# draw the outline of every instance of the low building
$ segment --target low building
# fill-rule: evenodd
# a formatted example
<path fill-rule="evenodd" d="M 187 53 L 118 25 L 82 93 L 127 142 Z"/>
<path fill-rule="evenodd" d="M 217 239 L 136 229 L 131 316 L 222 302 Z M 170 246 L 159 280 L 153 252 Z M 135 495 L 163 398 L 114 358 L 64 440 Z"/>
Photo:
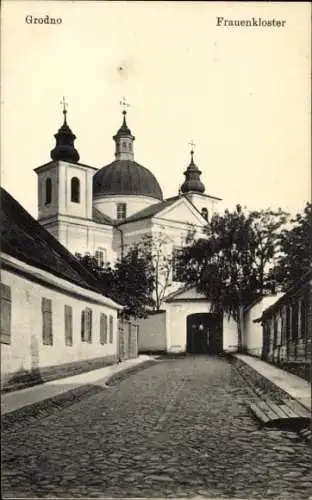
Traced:
<path fill-rule="evenodd" d="M 2 387 L 15 383 L 29 377 L 37 381 L 62 374 L 66 375 L 116 362 L 119 356 L 118 320 L 117 316 L 122 307 L 113 300 L 101 294 L 95 280 L 71 253 L 54 238 L 51 234 L 26 212 L 18 202 L 2 189 L 1 194 L 1 259 L 2 263 L 1 276 L 1 381 Z"/>
<path fill-rule="evenodd" d="M 262 315 L 257 321 L 261 322 L 263 330 L 263 345 L 262 358 L 267 361 L 280 365 L 289 370 L 309 380 L 311 375 L 312 349 L 312 271 L 308 271 L 295 286 L 290 289 L 276 302 L 264 311 Z"/>

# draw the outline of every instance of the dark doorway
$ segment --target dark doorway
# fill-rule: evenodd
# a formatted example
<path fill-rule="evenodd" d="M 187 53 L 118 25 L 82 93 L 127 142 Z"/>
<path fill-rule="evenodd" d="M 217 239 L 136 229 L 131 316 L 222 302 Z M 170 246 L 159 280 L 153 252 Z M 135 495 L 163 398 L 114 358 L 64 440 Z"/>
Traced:
<path fill-rule="evenodd" d="M 190 314 L 187 318 L 187 352 L 195 354 L 220 354 L 223 349 L 223 340 L 222 315 L 207 313 Z"/>

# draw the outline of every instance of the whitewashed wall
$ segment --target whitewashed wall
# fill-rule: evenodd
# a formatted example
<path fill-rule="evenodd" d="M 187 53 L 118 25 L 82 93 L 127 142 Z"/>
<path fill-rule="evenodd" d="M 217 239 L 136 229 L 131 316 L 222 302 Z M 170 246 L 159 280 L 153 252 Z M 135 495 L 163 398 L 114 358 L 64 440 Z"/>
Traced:
<path fill-rule="evenodd" d="M 35 363 L 38 368 L 101 357 L 117 355 L 117 311 L 115 303 L 99 294 L 92 292 L 58 278 L 40 270 L 36 270 L 36 276 L 43 280 L 42 284 L 36 283 L 31 275 L 33 268 L 10 257 L 11 262 L 16 263 L 27 273 L 28 277 L 21 276 L 17 271 L 2 269 L 1 276 L 1 282 L 11 288 L 11 341 L 9 345 L 1 344 L 1 374 L 5 375 L 21 370 L 30 370 Z M 43 297 L 52 300 L 53 345 L 43 345 L 41 301 Z M 100 312 L 113 316 L 114 328 L 113 343 L 100 345 Z M 87 307 L 91 308 L 93 312 L 92 343 L 81 342 L 81 311 Z M 71 306 L 73 314 L 73 346 L 65 346 L 65 318 L 64 309 L 65 305 Z"/>
<path fill-rule="evenodd" d="M 103 213 L 113 219 L 117 219 L 117 203 L 126 203 L 126 216 L 128 217 L 140 211 L 149 206 L 161 202 L 158 199 L 146 196 L 138 195 L 115 195 L 111 196 L 108 195 L 104 196 L 99 196 L 93 199 L 93 206 L 95 207 Z"/>

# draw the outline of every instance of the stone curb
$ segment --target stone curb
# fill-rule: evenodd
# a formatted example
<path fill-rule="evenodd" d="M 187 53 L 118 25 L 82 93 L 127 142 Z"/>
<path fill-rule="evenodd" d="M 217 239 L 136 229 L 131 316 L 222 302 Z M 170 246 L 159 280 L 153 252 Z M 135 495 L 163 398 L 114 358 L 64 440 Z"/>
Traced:
<path fill-rule="evenodd" d="M 115 385 L 130 375 L 141 371 L 155 364 L 156 360 L 150 359 L 133 366 L 131 366 L 110 375 L 104 376 L 101 385 L 91 384 L 84 384 L 55 396 L 43 400 L 23 407 L 1 416 L 1 430 L 4 431 L 14 431 L 25 428 L 29 423 L 48 416 L 55 411 L 68 407 L 87 396 L 93 395 L 106 390 L 110 386 Z"/>
<path fill-rule="evenodd" d="M 242 360 L 229 353 L 226 354 L 228 360 L 244 380 L 257 396 L 260 399 L 264 400 L 268 395 L 278 403 L 281 399 L 285 399 L 299 402 L 282 389 L 274 384 L 274 383 L 255 370 L 249 365 Z M 302 438 L 310 443 L 312 442 L 312 426 L 299 430 L 298 433 Z"/>

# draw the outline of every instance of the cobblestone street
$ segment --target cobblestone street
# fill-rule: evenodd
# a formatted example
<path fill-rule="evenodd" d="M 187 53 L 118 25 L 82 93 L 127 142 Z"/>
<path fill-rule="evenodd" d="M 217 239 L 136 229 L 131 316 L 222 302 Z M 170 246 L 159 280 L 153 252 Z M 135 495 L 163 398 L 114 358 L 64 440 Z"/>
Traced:
<path fill-rule="evenodd" d="M 159 497 L 206 496 L 210 498 L 259 498 L 304 499 L 312 496 L 311 453 L 309 446 L 294 433 L 283 431 L 261 429 L 245 405 L 249 397 L 248 390 L 234 368 L 223 358 L 195 357 L 191 357 L 162 360 L 107 387 L 68 406 L 25 423 L 23 427 L 12 427 L 2 432 L 2 496 L 6 498 L 63 497 Z"/>

